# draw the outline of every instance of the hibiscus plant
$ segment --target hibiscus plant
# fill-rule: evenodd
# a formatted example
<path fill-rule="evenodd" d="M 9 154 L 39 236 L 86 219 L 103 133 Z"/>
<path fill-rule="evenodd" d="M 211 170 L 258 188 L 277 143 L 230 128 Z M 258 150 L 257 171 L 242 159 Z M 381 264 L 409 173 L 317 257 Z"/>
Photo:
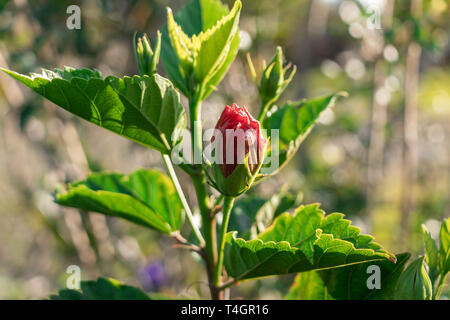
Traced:
<path fill-rule="evenodd" d="M 323 112 L 332 106 L 344 93 L 335 93 L 313 99 L 279 103 L 280 97 L 295 75 L 296 68 L 285 63 L 282 49 L 278 47 L 272 61 L 258 73 L 249 57 L 249 68 L 258 88 L 261 104 L 259 114 L 254 118 L 244 106 L 231 102 L 224 108 L 215 128 L 202 128 L 202 102 L 215 91 L 237 55 L 240 43 L 239 20 L 242 4 L 237 0 L 231 10 L 218 0 L 191 0 L 175 14 L 167 8 L 167 24 L 157 34 L 154 47 L 145 35 L 134 39 L 134 48 L 139 74 L 131 77 L 102 76 L 97 70 L 69 68 L 45 70 L 40 74 L 23 75 L 13 71 L 1 70 L 60 107 L 88 121 L 140 144 L 159 151 L 168 173 L 153 169 L 140 169 L 127 175 L 118 173 L 92 173 L 85 180 L 74 182 L 57 189 L 54 198 L 58 204 L 124 219 L 172 237 L 180 246 L 198 254 L 204 263 L 212 299 L 224 299 L 231 287 L 252 279 L 296 273 L 296 277 L 287 298 L 300 299 L 431 299 L 439 296 L 450 268 L 449 221 L 442 223 L 439 246 L 424 228 L 426 255 L 415 260 L 406 267 L 410 255 L 406 253 L 396 255 L 386 250 L 369 235 L 365 235 L 340 213 L 325 214 L 317 204 L 300 205 L 280 195 L 277 200 L 265 203 L 262 209 L 245 211 L 245 193 L 256 184 L 278 173 L 292 158 Z M 63 290 L 52 298 L 65 299 L 115 298 L 148 299 L 148 295 L 136 288 L 129 287 L 111 279 L 81 282 L 81 290 Z M 198 210 L 190 207 L 177 177 L 175 166 L 189 175 L 197 197 Z M 242 207 L 252 223 L 245 230 L 235 222 L 236 206 Z M 369 284 L 370 268 L 378 270 L 380 284 L 374 288 Z M 157 73 L 160 57 L 168 79 Z M 180 100 L 180 94 L 186 96 L 188 116 Z M 202 219 L 194 219 L 197 210 Z M 190 227 L 183 227 L 186 220 Z"/>

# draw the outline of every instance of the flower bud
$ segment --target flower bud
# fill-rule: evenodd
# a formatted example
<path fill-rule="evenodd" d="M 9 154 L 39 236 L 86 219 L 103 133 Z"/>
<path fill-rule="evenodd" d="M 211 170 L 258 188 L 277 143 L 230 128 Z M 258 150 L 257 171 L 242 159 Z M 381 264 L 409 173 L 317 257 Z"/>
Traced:
<path fill-rule="evenodd" d="M 149 76 L 156 73 L 160 55 L 161 45 L 161 35 L 159 31 L 158 31 L 156 44 L 154 50 L 152 50 L 149 39 L 145 34 L 141 37 L 134 41 L 134 50 L 139 72 L 142 75 L 147 75 Z"/>
<path fill-rule="evenodd" d="M 276 102 L 292 80 L 296 72 L 296 66 L 291 68 L 291 64 L 283 66 L 283 53 L 281 47 L 277 47 L 276 53 L 269 65 L 265 67 L 262 73 L 259 86 L 259 93 L 263 107 L 258 118 L 259 120 L 263 119 L 269 108 L 272 105 Z M 257 81 L 257 75 L 249 54 L 247 57 L 251 73 L 255 81 Z M 288 76 L 288 71 L 292 70 Z"/>
<path fill-rule="evenodd" d="M 260 83 L 260 93 L 262 100 L 263 104 L 268 101 L 272 100 L 280 94 L 281 88 L 284 81 L 283 66 L 283 58 L 282 51 L 279 46 L 275 55 L 270 64 L 267 66 L 263 72 Z"/>
<path fill-rule="evenodd" d="M 219 119 L 215 128 L 216 131 L 210 142 L 214 144 L 216 162 L 212 164 L 214 178 L 213 185 L 223 194 L 227 196 L 237 196 L 249 189 L 259 171 L 264 158 L 265 149 L 267 140 L 263 136 L 261 132 L 260 123 L 252 117 L 244 106 L 240 107 L 235 104 L 231 106 L 226 106 Z"/>

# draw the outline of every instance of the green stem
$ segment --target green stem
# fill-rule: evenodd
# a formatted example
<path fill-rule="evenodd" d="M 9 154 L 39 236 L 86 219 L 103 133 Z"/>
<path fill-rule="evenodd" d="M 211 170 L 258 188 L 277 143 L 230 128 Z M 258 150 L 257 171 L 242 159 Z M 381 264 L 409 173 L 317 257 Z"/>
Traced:
<path fill-rule="evenodd" d="M 190 174 L 193 182 L 197 197 L 200 212 L 202 219 L 202 226 L 205 243 L 205 260 L 212 299 L 219 299 L 218 292 L 213 283 L 213 277 L 217 256 L 216 222 L 215 217 L 211 213 L 211 206 L 209 197 L 207 191 L 207 183 L 205 174 L 202 170 L 201 165 L 203 160 L 202 153 L 202 133 L 201 110 L 201 101 L 195 98 L 189 101 L 190 120 L 192 139 L 192 155 L 194 172 Z"/>
<path fill-rule="evenodd" d="M 235 279 L 231 279 L 226 282 L 221 284 L 218 288 L 216 289 L 220 291 L 228 289 L 233 286 L 237 285 L 239 282 L 239 281 Z"/>
<path fill-rule="evenodd" d="M 218 252 L 218 258 L 214 276 L 214 286 L 218 288 L 221 284 L 221 278 L 224 255 L 225 239 L 229 221 L 231 210 L 233 206 L 235 198 L 226 196 L 224 199 L 223 216 L 221 229 L 220 236 L 220 242 Z"/>
<path fill-rule="evenodd" d="M 197 225 L 195 224 L 192 212 L 186 199 L 178 179 L 169 155 L 165 154 L 162 154 L 162 158 L 167 170 L 167 171 L 173 182 L 176 190 L 182 203 L 183 207 L 186 212 L 187 219 L 195 235 L 201 246 L 204 246 L 205 241 Z"/>
<path fill-rule="evenodd" d="M 260 123 L 262 122 L 272 103 L 270 101 L 264 104 L 263 104 L 258 115 L 258 119 L 257 119 Z"/>
<path fill-rule="evenodd" d="M 190 123 L 192 138 L 192 153 L 193 151 L 192 157 L 194 166 L 201 165 L 203 160 L 202 153 L 203 146 L 202 145 L 202 132 L 201 109 L 201 101 L 194 100 L 190 101 L 189 105 L 190 115 Z"/>
<path fill-rule="evenodd" d="M 202 222 L 203 232 L 205 240 L 205 250 L 210 264 L 214 265 L 216 257 L 215 248 L 214 246 L 216 238 L 215 235 L 215 222 L 210 215 L 211 209 L 210 205 L 210 201 L 206 191 L 206 178 L 202 175 L 193 175 L 192 178 L 198 201 L 200 211 L 202 218 Z"/>

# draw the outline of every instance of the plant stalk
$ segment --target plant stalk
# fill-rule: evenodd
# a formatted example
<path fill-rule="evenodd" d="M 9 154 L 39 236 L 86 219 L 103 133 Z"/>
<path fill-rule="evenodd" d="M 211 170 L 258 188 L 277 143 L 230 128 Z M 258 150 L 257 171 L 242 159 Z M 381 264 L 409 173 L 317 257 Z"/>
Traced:
<path fill-rule="evenodd" d="M 196 101 L 198 100 L 194 99 L 189 103 L 190 117 L 190 124 L 192 139 L 192 157 L 194 166 L 201 166 L 203 159 L 202 152 L 203 148 L 202 141 L 202 131 L 201 108 L 201 101 Z"/>
<path fill-rule="evenodd" d="M 235 197 L 227 197 L 227 195 L 224 199 L 223 216 L 221 229 L 220 236 L 220 242 L 218 252 L 218 258 L 214 276 L 214 287 L 220 287 L 221 283 L 221 278 L 224 256 L 225 238 L 228 227 L 231 210 L 233 206 Z"/>
<path fill-rule="evenodd" d="M 211 295 L 212 299 L 218 299 L 218 292 L 215 287 L 213 281 L 213 277 L 216 263 L 217 255 L 216 222 L 214 215 L 210 214 L 212 209 L 207 191 L 207 183 L 205 175 L 201 168 L 202 160 L 202 133 L 201 110 L 201 100 L 193 98 L 189 103 L 191 132 L 192 138 L 192 155 L 194 172 L 190 174 L 193 182 L 202 219 L 202 224 L 203 234 L 205 241 L 205 259 Z"/>

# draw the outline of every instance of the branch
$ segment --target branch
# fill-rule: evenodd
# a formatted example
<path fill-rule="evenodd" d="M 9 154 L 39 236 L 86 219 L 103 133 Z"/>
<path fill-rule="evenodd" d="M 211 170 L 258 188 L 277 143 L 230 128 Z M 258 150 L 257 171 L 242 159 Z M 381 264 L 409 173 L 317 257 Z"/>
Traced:
<path fill-rule="evenodd" d="M 189 242 L 178 232 L 174 232 L 172 235 L 172 238 L 179 243 L 174 245 L 176 247 L 184 248 L 190 250 L 199 254 L 203 257 L 204 255 L 203 248 Z"/>

